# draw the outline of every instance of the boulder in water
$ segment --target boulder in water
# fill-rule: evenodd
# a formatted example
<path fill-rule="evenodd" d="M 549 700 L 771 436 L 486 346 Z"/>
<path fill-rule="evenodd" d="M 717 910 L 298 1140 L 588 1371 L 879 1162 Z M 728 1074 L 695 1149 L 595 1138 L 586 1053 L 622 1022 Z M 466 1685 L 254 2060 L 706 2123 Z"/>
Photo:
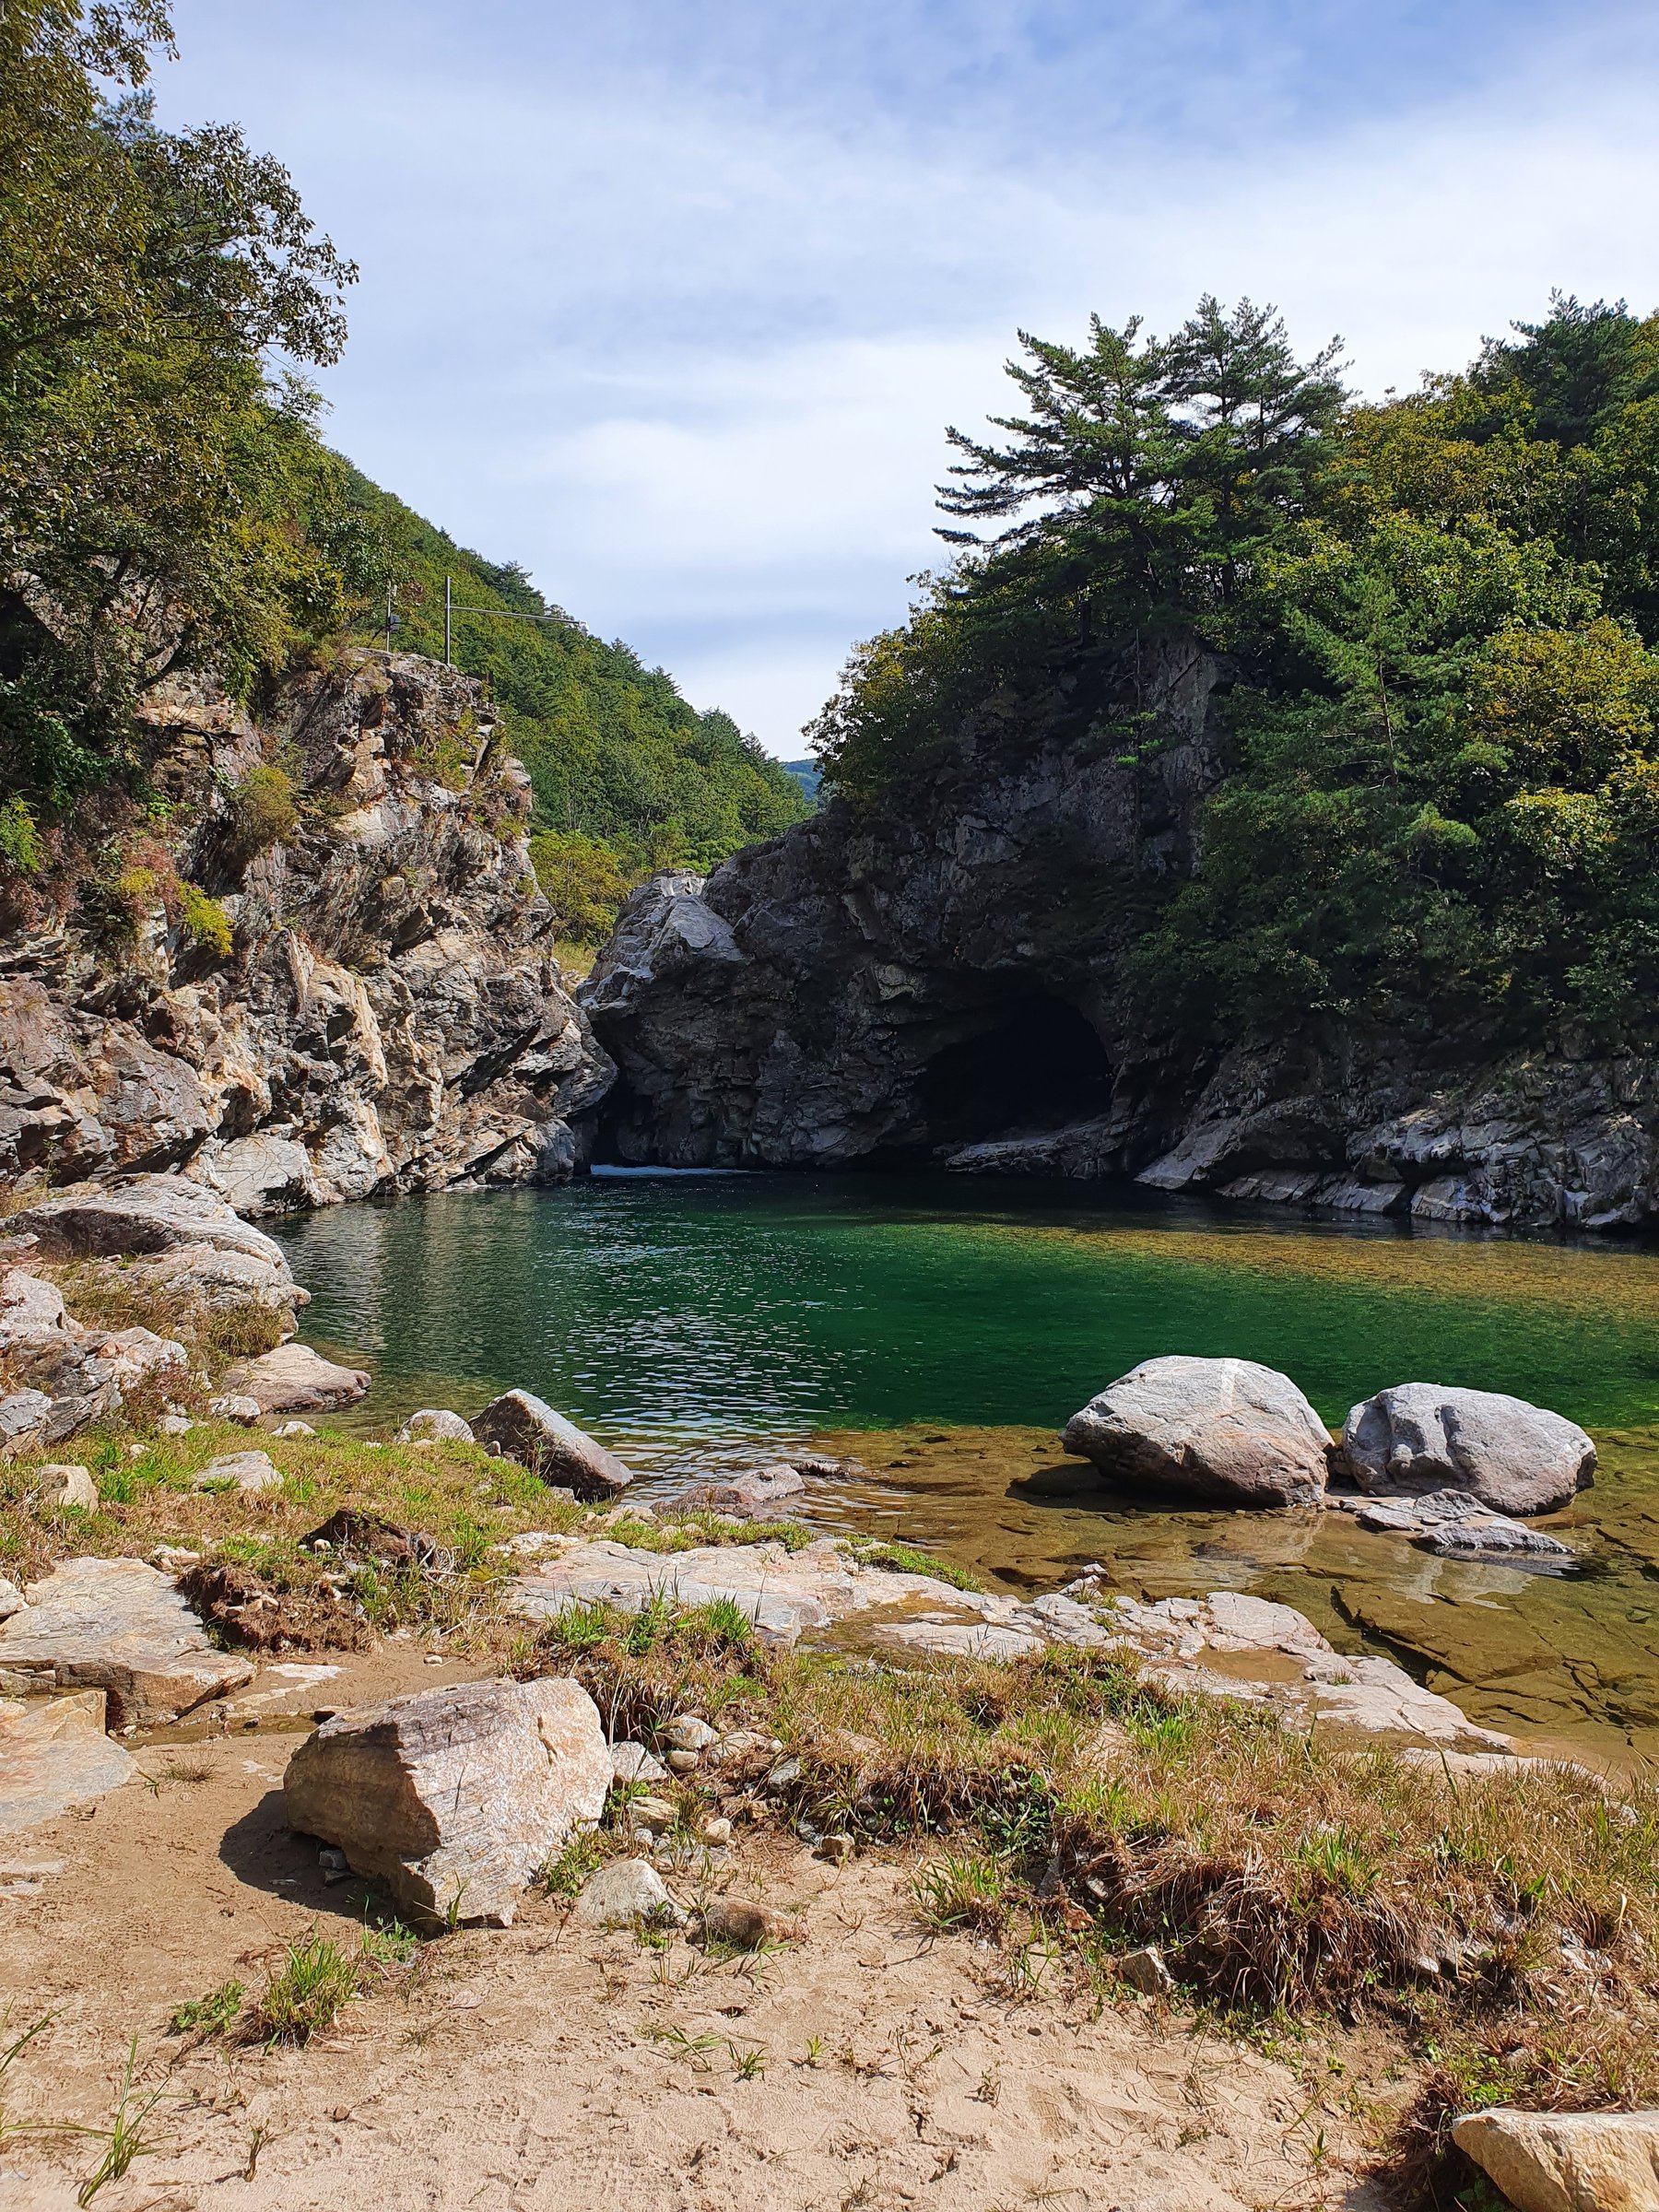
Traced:
<path fill-rule="evenodd" d="M 1067 1423 L 1062 1441 L 1067 1452 L 1092 1460 L 1109 1477 L 1126 1485 L 1145 1484 L 1219 1504 L 1261 1507 L 1317 1503 L 1324 1494 L 1331 1440 L 1311 1404 L 1288 1376 L 1249 1360 L 1168 1356 L 1147 1360 L 1100 1394 Z"/>
<path fill-rule="evenodd" d="M 1372 1493 L 1463 1490 L 1501 1514 L 1535 1514 L 1559 1508 L 1593 1481 L 1596 1454 L 1589 1435 L 1561 1416 L 1502 1394 L 1409 1382 L 1385 1390 L 1351 1408 L 1343 1430 L 1340 1461 L 1361 1488 Z"/>

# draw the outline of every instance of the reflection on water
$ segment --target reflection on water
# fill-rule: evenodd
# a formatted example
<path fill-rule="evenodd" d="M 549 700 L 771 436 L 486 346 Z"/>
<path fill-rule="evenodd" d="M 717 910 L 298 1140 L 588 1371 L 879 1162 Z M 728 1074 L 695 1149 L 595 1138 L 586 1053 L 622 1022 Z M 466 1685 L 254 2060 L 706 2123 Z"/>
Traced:
<path fill-rule="evenodd" d="M 306 1335 L 369 1357 L 378 1382 L 359 1418 L 378 1424 L 423 1402 L 470 1410 L 500 1387 L 528 1386 L 619 1449 L 658 1492 L 688 1469 L 761 1459 L 812 1438 L 862 1461 L 870 1478 L 817 1487 L 808 1510 L 831 1524 L 888 1527 L 1018 1588 L 1048 1584 L 1094 1559 L 1109 1562 L 1124 1586 L 1156 1596 L 1231 1584 L 1295 1602 L 1345 1647 L 1390 1650 L 1477 1717 L 1533 1733 L 1659 1747 L 1659 1254 L 1425 1232 L 1393 1223 L 1317 1224 L 1218 1212 L 1188 1201 L 921 1178 L 738 1176 L 607 1180 L 553 1193 L 465 1194 L 317 1213 L 282 1230 L 298 1277 L 314 1291 Z M 1596 1488 L 1556 1522 L 1590 1571 L 1564 1580 L 1444 1561 L 1332 1515 L 1152 1512 L 1090 1486 L 1057 1454 L 1055 1430 L 1090 1394 L 1142 1359 L 1166 1351 L 1252 1357 L 1293 1374 L 1328 1420 L 1385 1384 L 1417 1378 L 1510 1391 L 1562 1411 L 1597 1431 L 1604 1460 Z"/>

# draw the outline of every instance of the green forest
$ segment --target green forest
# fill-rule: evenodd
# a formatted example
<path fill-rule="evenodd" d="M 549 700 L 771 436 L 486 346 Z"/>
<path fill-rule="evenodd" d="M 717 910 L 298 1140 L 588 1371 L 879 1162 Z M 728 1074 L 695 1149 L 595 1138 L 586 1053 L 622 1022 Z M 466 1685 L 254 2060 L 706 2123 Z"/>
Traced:
<path fill-rule="evenodd" d="M 71 0 L 9 0 L 0 13 L 0 869 L 30 876 L 108 816 L 111 793 L 146 803 L 146 696 L 173 675 L 207 673 L 246 701 L 341 638 L 375 639 L 392 591 L 400 648 L 441 652 L 443 575 L 466 605 L 550 617 L 535 622 L 463 615 L 454 626 L 456 665 L 486 677 L 535 788 L 533 857 L 570 936 L 601 938 L 629 883 L 663 865 L 707 866 L 806 812 L 799 784 L 720 712 L 697 713 L 665 676 L 544 603 L 520 571 L 463 550 L 327 449 L 310 372 L 339 358 L 353 266 L 307 218 L 286 171 L 226 125 L 172 134 L 159 127 L 146 84 L 154 56 L 172 50 L 163 0 L 112 0 L 84 11 Z"/>
<path fill-rule="evenodd" d="M 1198 641 L 1219 658 L 1213 710 L 1224 772 L 1201 818 L 1195 872 L 1118 886 L 1132 951 L 1130 982 L 1144 1029 L 1221 1041 L 1343 1020 L 1418 1035 L 1460 1026 L 1499 1041 L 1577 1036 L 1610 1051 L 1659 1040 L 1659 316 L 1557 295 L 1546 318 L 1488 342 L 1472 366 L 1371 404 L 1343 389 L 1338 345 L 1300 360 L 1274 311 L 1206 300 L 1171 338 L 1095 320 L 1078 349 L 1028 336 L 1009 371 L 1019 402 L 989 441 L 950 432 L 956 461 L 940 498 L 955 554 L 900 628 L 860 646 L 813 736 L 830 786 L 863 805 L 884 805 L 994 698 L 1014 728 L 1061 734 L 1139 771 L 1171 740 L 1146 680 L 1160 640 Z"/>

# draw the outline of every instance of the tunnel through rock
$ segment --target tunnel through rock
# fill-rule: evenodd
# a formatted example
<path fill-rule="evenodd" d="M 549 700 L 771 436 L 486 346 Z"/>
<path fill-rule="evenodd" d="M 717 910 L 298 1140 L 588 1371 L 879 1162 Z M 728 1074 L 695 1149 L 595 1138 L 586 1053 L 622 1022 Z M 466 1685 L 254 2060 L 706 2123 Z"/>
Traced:
<path fill-rule="evenodd" d="M 1051 1130 L 1105 1112 L 1110 1103 L 1113 1072 L 1099 1036 L 1075 1006 L 1049 994 L 1038 994 L 1012 1004 L 987 1029 L 942 1051 L 926 1065 L 916 1089 L 931 1145 L 966 1145 L 1015 1132 Z"/>

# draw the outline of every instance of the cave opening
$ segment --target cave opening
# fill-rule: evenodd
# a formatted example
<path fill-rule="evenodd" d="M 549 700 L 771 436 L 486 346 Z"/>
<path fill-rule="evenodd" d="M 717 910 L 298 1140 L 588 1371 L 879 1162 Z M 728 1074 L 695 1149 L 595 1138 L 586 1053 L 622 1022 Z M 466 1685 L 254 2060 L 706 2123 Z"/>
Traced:
<path fill-rule="evenodd" d="M 1111 1064 L 1096 1031 L 1074 1006 L 1050 994 L 1038 994 L 1011 1005 L 989 1027 L 941 1051 L 925 1067 L 917 1088 L 930 1145 L 964 1145 L 1010 1134 L 1051 1130 L 1105 1112 L 1110 1102 L 1113 1077 Z"/>

